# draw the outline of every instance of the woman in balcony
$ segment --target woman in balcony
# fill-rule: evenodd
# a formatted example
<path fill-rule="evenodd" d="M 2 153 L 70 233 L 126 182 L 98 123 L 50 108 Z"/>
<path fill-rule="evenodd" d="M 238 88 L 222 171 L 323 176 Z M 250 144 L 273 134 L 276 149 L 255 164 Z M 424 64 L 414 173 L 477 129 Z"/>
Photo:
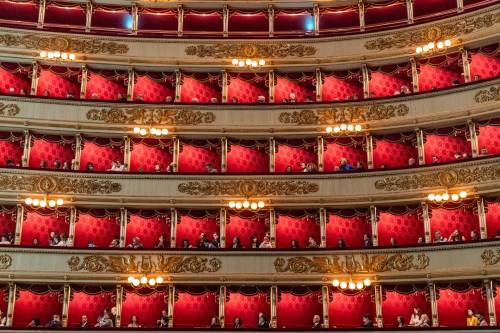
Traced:
<path fill-rule="evenodd" d="M 131 319 L 127 327 L 130 328 L 140 328 L 141 326 L 138 322 L 137 316 L 135 315 L 134 314 L 131 318 Z"/>
<path fill-rule="evenodd" d="M 414 309 L 413 307 L 413 312 L 410 318 L 410 322 L 409 322 L 408 326 L 414 327 L 418 327 L 421 325 L 422 321 L 421 317 L 422 315 L 420 309 L 421 308 L 416 307 Z"/>
<path fill-rule="evenodd" d="M 472 309 L 468 309 L 467 313 L 467 317 L 466 322 L 468 327 L 475 327 L 479 325 L 478 317 L 477 317 L 475 313 Z"/>

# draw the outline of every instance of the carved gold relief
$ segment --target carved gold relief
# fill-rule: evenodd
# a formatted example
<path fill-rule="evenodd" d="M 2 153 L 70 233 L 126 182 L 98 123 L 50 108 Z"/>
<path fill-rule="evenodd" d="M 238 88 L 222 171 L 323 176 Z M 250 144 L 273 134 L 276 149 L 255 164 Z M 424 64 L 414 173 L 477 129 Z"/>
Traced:
<path fill-rule="evenodd" d="M 480 91 L 476 93 L 474 98 L 476 103 L 483 103 L 493 101 L 499 101 L 500 99 L 500 86 L 496 86 L 498 87 L 490 87 L 489 89 L 481 90 Z"/>
<path fill-rule="evenodd" d="M 500 249 L 493 250 L 491 249 L 486 249 L 488 250 L 484 250 L 484 251 L 481 255 L 482 260 L 485 265 L 495 265 L 500 262 Z"/>
<path fill-rule="evenodd" d="M 68 260 L 68 264 L 71 271 L 85 271 L 93 273 L 142 273 L 146 274 L 151 273 L 192 273 L 217 272 L 221 267 L 221 261 L 216 258 L 202 258 L 195 256 L 190 256 L 186 257 L 182 256 L 144 255 L 138 259 L 135 255 L 121 256 L 114 256 L 92 255 L 81 258 L 77 256 L 73 256 Z"/>
<path fill-rule="evenodd" d="M 2 190 L 23 191 L 31 192 L 54 193 L 63 194 L 67 193 L 86 194 L 109 194 L 115 192 L 120 192 L 122 188 L 120 183 L 116 183 L 109 180 L 99 180 L 80 178 L 69 178 L 56 176 L 38 175 L 0 175 L 0 187 Z"/>
<path fill-rule="evenodd" d="M 422 270 L 429 266 L 430 258 L 424 254 L 419 254 L 416 256 L 404 254 L 387 255 L 389 254 L 374 255 L 362 254 L 360 255 L 338 255 L 307 258 L 309 257 L 277 258 L 274 263 L 276 272 L 282 273 L 286 272 L 297 273 L 328 273 L 335 274 L 374 273 L 397 271 Z"/>
<path fill-rule="evenodd" d="M 106 123 L 117 124 L 152 125 L 198 125 L 204 123 L 211 123 L 215 121 L 215 115 L 211 112 L 206 112 L 174 109 L 139 107 L 114 107 L 107 109 L 92 109 L 88 111 L 86 116 L 88 120 L 101 121 Z"/>
<path fill-rule="evenodd" d="M 212 57 L 213 58 L 279 58 L 292 57 L 304 57 L 314 55 L 317 51 L 315 47 L 298 44 L 281 43 L 265 44 L 243 43 L 245 44 L 218 43 L 216 44 L 187 46 L 185 50 L 186 55 L 204 58 Z"/>
<path fill-rule="evenodd" d="M 329 109 L 311 110 L 305 110 L 290 112 L 284 112 L 280 114 L 279 121 L 286 124 L 307 125 L 332 124 L 343 123 L 363 122 L 379 120 L 384 120 L 393 118 L 406 116 L 409 112 L 409 107 L 403 104 L 391 105 L 378 104 L 380 105 L 364 106 L 355 106 L 337 107 Z"/>
<path fill-rule="evenodd" d="M 105 42 L 95 38 L 88 38 L 60 36 L 55 37 L 49 36 L 27 35 L 22 35 L 4 34 L 0 36 L 0 45 L 8 47 L 23 47 L 32 50 L 45 50 L 49 51 L 56 50 L 63 52 L 69 52 L 91 54 L 108 54 L 112 55 L 117 54 L 126 54 L 129 50 L 128 45 L 111 42 Z"/>
<path fill-rule="evenodd" d="M 235 195 L 248 197 L 255 196 L 280 195 L 303 195 L 319 191 L 319 184 L 303 181 L 264 181 L 244 180 L 242 181 L 207 181 L 182 183 L 178 185 L 179 192 L 191 195 Z"/>
<path fill-rule="evenodd" d="M 434 187 L 439 186 L 446 187 L 450 187 L 480 182 L 484 182 L 496 180 L 500 177 L 500 165 L 494 165 L 481 167 L 458 169 L 446 169 L 448 170 L 419 174 L 387 177 L 381 180 L 377 180 L 375 183 L 375 188 L 380 190 L 391 191 L 396 191 L 413 190 L 428 187 Z"/>
<path fill-rule="evenodd" d="M 409 29 L 409 30 L 367 41 L 364 45 L 366 49 L 373 50 L 383 50 L 393 48 L 402 48 L 425 44 L 430 41 L 434 41 L 454 38 L 474 32 L 480 29 L 491 27 L 500 20 L 500 13 L 490 13 L 476 17 L 469 17 L 461 19 L 457 21 L 447 22 L 440 25 L 418 29 Z"/>
<path fill-rule="evenodd" d="M 12 264 L 12 257 L 6 254 L 1 254 L 0 257 L 0 268 L 1 270 L 8 269 Z"/>
<path fill-rule="evenodd" d="M 18 114 L 19 114 L 20 110 L 19 106 L 15 104 L 8 104 L 0 103 L 0 115 L 15 116 Z"/>

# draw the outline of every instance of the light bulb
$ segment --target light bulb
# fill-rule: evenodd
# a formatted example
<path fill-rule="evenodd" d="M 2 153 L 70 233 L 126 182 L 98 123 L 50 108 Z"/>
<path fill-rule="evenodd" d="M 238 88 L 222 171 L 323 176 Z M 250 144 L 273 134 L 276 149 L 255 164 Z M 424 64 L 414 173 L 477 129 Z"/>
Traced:
<path fill-rule="evenodd" d="M 61 56 L 61 58 L 65 60 L 68 59 L 68 54 L 66 53 L 62 53 Z"/>
<path fill-rule="evenodd" d="M 257 67 L 258 66 L 258 62 L 254 60 L 253 62 L 252 60 L 252 67 Z"/>
<path fill-rule="evenodd" d="M 133 283 L 135 279 L 133 276 L 129 276 L 127 281 L 130 283 Z"/>
<path fill-rule="evenodd" d="M 41 51 L 40 53 L 40 57 L 44 58 L 47 57 L 47 52 L 45 51 Z"/>
<path fill-rule="evenodd" d="M 236 202 L 235 207 L 237 209 L 241 209 L 242 207 L 242 203 L 240 202 Z"/>
<path fill-rule="evenodd" d="M 447 199 L 448 201 L 450 197 L 448 193 L 444 193 L 442 196 L 443 200 L 447 201 Z"/>
<path fill-rule="evenodd" d="M 467 192 L 465 191 L 461 191 L 459 194 L 460 198 L 462 198 L 462 199 L 467 197 Z"/>
<path fill-rule="evenodd" d="M 363 282 L 363 284 L 367 287 L 371 285 L 371 280 L 367 279 L 366 278 Z"/>
<path fill-rule="evenodd" d="M 440 49 L 444 48 L 444 43 L 440 41 L 440 42 L 437 43 L 437 48 Z"/>
<path fill-rule="evenodd" d="M 144 277 L 141 277 L 140 281 L 142 284 L 146 284 L 148 281 L 147 277 L 146 276 L 142 276 Z"/>
<path fill-rule="evenodd" d="M 238 65 L 238 61 L 239 63 L 238 59 L 234 58 L 233 60 L 232 58 L 232 64 L 234 65 Z"/>
<path fill-rule="evenodd" d="M 254 203 L 251 203 L 250 207 L 252 210 L 256 210 L 258 207 L 257 203 L 253 202 Z"/>
<path fill-rule="evenodd" d="M 234 208 L 235 208 L 236 203 L 234 201 L 230 201 L 228 205 L 230 209 L 231 207 L 231 209 Z"/>
<path fill-rule="evenodd" d="M 161 136 L 162 134 L 161 130 L 159 129 L 157 129 L 155 133 L 156 136 Z"/>
<path fill-rule="evenodd" d="M 266 62 L 265 61 L 264 59 L 260 59 L 258 63 L 259 63 L 260 66 L 264 66 Z"/>
<path fill-rule="evenodd" d="M 52 208 L 56 206 L 56 201 L 54 200 L 49 200 L 48 204 L 50 208 L 51 207 Z"/>
<path fill-rule="evenodd" d="M 356 288 L 359 290 L 363 289 L 364 286 L 362 282 L 357 282 L 356 284 Z"/>
<path fill-rule="evenodd" d="M 140 135 L 144 136 L 144 135 L 148 134 L 147 133 L 146 129 L 142 128 L 144 129 L 141 129 L 139 133 L 140 133 Z"/>
<path fill-rule="evenodd" d="M 244 67 L 245 66 L 245 62 L 242 60 L 240 60 L 238 64 L 239 67 Z"/>
<path fill-rule="evenodd" d="M 339 126 L 335 126 L 333 130 L 334 132 L 335 133 L 341 132 L 340 131 L 340 127 Z"/>
<path fill-rule="evenodd" d="M 428 46 L 426 44 L 424 47 L 423 45 L 423 50 L 424 52 L 428 52 L 429 50 Z"/>
<path fill-rule="evenodd" d="M 331 133 L 333 131 L 332 126 L 331 128 L 330 126 L 326 128 L 326 132 L 329 133 Z"/>
<path fill-rule="evenodd" d="M 25 199 L 25 204 L 27 205 L 31 205 L 33 203 L 33 199 L 29 197 Z"/>
<path fill-rule="evenodd" d="M 454 201 L 458 201 L 459 199 L 459 195 L 457 194 L 452 194 L 451 199 Z"/>
<path fill-rule="evenodd" d="M 61 54 L 59 51 L 55 51 L 54 53 L 54 57 L 56 58 L 60 58 Z"/>
<path fill-rule="evenodd" d="M 431 193 L 431 194 L 428 195 L 428 200 L 430 201 L 434 201 L 435 199 L 435 195 Z"/>
<path fill-rule="evenodd" d="M 442 201 L 442 196 L 439 194 L 435 196 L 435 200 L 438 202 Z"/>
<path fill-rule="evenodd" d="M 332 285 L 335 287 L 338 287 L 340 285 L 340 281 L 335 279 L 335 280 L 332 281 Z"/>
<path fill-rule="evenodd" d="M 156 134 L 157 130 L 157 129 L 153 127 L 153 128 L 150 129 L 150 133 L 154 135 Z"/>
<path fill-rule="evenodd" d="M 434 49 L 435 45 L 435 43 L 434 42 L 430 42 L 429 44 L 428 42 L 428 48 L 430 49 Z"/>
<path fill-rule="evenodd" d="M 159 276 L 157 277 L 156 278 L 156 283 L 159 284 L 163 283 L 164 280 L 163 277 Z"/>
<path fill-rule="evenodd" d="M 347 129 L 347 125 L 345 124 L 341 124 L 340 127 L 341 130 L 344 131 Z"/>
<path fill-rule="evenodd" d="M 64 200 L 60 198 L 56 200 L 56 204 L 59 206 L 62 206 L 64 204 Z"/>
<path fill-rule="evenodd" d="M 36 207 L 39 206 L 40 202 L 40 200 L 38 199 L 33 199 L 32 204 L 32 205 Z"/>
<path fill-rule="evenodd" d="M 349 282 L 349 285 L 348 286 L 350 290 L 354 290 L 356 288 L 356 284 L 353 282 Z"/>
<path fill-rule="evenodd" d="M 246 59 L 245 62 L 246 65 L 249 66 L 252 64 L 252 60 L 250 59 Z"/>
<path fill-rule="evenodd" d="M 162 135 L 168 135 L 169 132 L 168 129 L 165 128 L 161 130 Z"/>
<path fill-rule="evenodd" d="M 154 278 L 150 278 L 148 282 L 150 286 L 154 286 L 156 284 L 156 280 Z"/>
<path fill-rule="evenodd" d="M 452 42 L 451 44 L 451 40 L 448 40 L 448 39 L 444 41 L 444 45 L 447 47 L 451 46 Z"/>
<path fill-rule="evenodd" d="M 45 208 L 47 206 L 47 202 L 45 200 L 41 200 L 40 203 L 40 207 Z"/>
<path fill-rule="evenodd" d="M 243 208 L 245 208 L 245 209 L 250 207 L 250 202 L 246 200 L 243 202 Z"/>
<path fill-rule="evenodd" d="M 54 58 L 54 53 L 52 52 L 48 52 L 47 55 L 48 58 L 50 59 Z"/>
<path fill-rule="evenodd" d="M 343 282 L 341 282 L 339 286 L 340 286 L 341 289 L 346 289 L 347 288 L 347 284 L 344 280 Z"/>
<path fill-rule="evenodd" d="M 417 47 L 416 50 L 417 55 L 418 54 L 422 53 L 423 50 L 422 47 Z"/>
<path fill-rule="evenodd" d="M 355 125 L 355 130 L 359 132 L 360 131 L 362 130 L 362 126 L 358 124 L 359 125 Z"/>
<path fill-rule="evenodd" d="M 133 131 L 136 135 L 137 134 L 139 133 L 141 129 L 138 127 L 134 127 Z"/>
<path fill-rule="evenodd" d="M 353 131 L 354 130 L 354 126 L 351 124 L 350 123 L 347 127 L 348 132 L 349 131 Z"/>
<path fill-rule="evenodd" d="M 262 209 L 263 207 L 264 209 L 265 205 L 264 201 L 260 201 L 256 204 L 258 204 L 258 208 Z"/>
<path fill-rule="evenodd" d="M 76 58 L 75 54 L 71 53 L 69 55 L 69 59 L 71 60 L 75 60 Z"/>
<path fill-rule="evenodd" d="M 132 283 L 134 287 L 135 285 L 135 287 L 139 286 L 140 282 L 140 280 L 136 279 L 134 279 Z"/>

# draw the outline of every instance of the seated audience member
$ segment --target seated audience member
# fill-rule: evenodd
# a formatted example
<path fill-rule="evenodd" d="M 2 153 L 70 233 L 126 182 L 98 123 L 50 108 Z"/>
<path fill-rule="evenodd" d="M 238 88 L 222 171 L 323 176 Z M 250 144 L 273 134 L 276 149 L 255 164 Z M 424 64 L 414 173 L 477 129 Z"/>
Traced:
<path fill-rule="evenodd" d="M 424 238 L 420 236 L 419 238 L 418 236 L 417 243 L 418 244 L 424 244 L 425 243 Z"/>
<path fill-rule="evenodd" d="M 93 100 L 97 100 L 99 99 L 99 95 L 95 92 L 94 91 L 91 95 L 91 99 Z"/>
<path fill-rule="evenodd" d="M 142 95 L 138 94 L 135 99 L 135 100 L 139 102 L 143 102 L 144 100 Z"/>
<path fill-rule="evenodd" d="M 92 171 L 94 170 L 94 166 L 92 162 L 88 162 L 86 166 L 86 171 Z"/>
<path fill-rule="evenodd" d="M 63 163 L 62 170 L 71 170 L 71 165 L 69 161 L 66 161 Z"/>
<path fill-rule="evenodd" d="M 380 166 L 380 169 L 385 169 L 386 168 L 386 164 L 382 163 Z"/>
<path fill-rule="evenodd" d="M 292 103 L 296 103 L 296 94 L 294 93 L 290 93 L 289 96 L 289 102 Z"/>
<path fill-rule="evenodd" d="M 0 245 L 11 245 L 11 241 L 8 239 L 6 235 L 2 235 L 0 241 Z"/>
<path fill-rule="evenodd" d="M 356 168 L 354 168 L 358 171 L 362 171 L 366 169 L 365 168 L 362 162 L 361 161 L 357 161 L 356 166 Z"/>
<path fill-rule="evenodd" d="M 46 169 L 47 167 L 47 161 L 43 160 L 42 161 L 41 159 L 39 168 L 42 169 Z"/>
<path fill-rule="evenodd" d="M 219 317 L 213 316 L 211 320 L 210 327 L 211 328 L 221 328 L 220 322 L 218 318 Z"/>
<path fill-rule="evenodd" d="M 452 82 L 453 87 L 454 86 L 456 86 L 460 85 L 460 80 L 456 79 L 455 78 Z"/>
<path fill-rule="evenodd" d="M 473 78 L 474 81 L 480 81 L 481 79 L 480 75 L 476 74 L 475 74 Z"/>
<path fill-rule="evenodd" d="M 55 161 L 54 159 L 53 165 L 53 169 L 57 170 L 60 169 L 61 169 L 61 163 L 57 158 Z"/>
<path fill-rule="evenodd" d="M 311 163 L 308 163 L 306 167 L 309 173 L 313 173 L 318 171 L 317 167 L 315 163 L 309 162 Z"/>
<path fill-rule="evenodd" d="M 213 239 L 209 244 L 209 248 L 220 248 L 220 242 L 219 235 L 217 233 L 213 233 Z"/>
<path fill-rule="evenodd" d="M 243 324 L 241 318 L 239 317 L 235 317 L 233 321 L 233 328 L 243 328 Z"/>
<path fill-rule="evenodd" d="M 233 237 L 231 248 L 234 249 L 239 249 L 243 246 L 241 246 L 241 242 L 239 237 L 235 236 L 236 237 Z"/>
<path fill-rule="evenodd" d="M 259 312 L 257 322 L 257 328 L 261 329 L 268 328 L 269 328 L 269 323 L 266 317 L 263 312 Z"/>
<path fill-rule="evenodd" d="M 433 164 L 437 164 L 440 163 L 440 158 L 437 156 L 432 156 L 432 162 Z"/>
<path fill-rule="evenodd" d="M 285 172 L 288 173 L 292 173 L 293 172 L 292 168 L 293 167 L 289 165 L 288 167 L 287 165 Z"/>
<path fill-rule="evenodd" d="M 52 318 L 53 319 L 49 321 L 46 326 L 48 328 L 62 328 L 62 324 L 60 318 L 61 317 L 57 314 L 54 314 Z"/>
<path fill-rule="evenodd" d="M 362 322 L 361 327 L 365 328 L 369 328 L 373 327 L 373 324 L 369 314 L 366 314 L 362 316 Z"/>
<path fill-rule="evenodd" d="M 266 236 L 264 236 L 263 240 L 259 246 L 260 249 L 269 249 L 273 247 L 269 237 L 267 234 Z"/>
<path fill-rule="evenodd" d="M 26 91 L 24 89 L 20 89 L 19 94 L 20 95 L 26 95 Z"/>
<path fill-rule="evenodd" d="M 316 242 L 312 236 L 309 236 L 307 243 L 306 249 L 307 248 L 318 248 L 319 246 L 317 242 Z"/>
<path fill-rule="evenodd" d="M 0 327 L 5 327 L 6 325 L 7 318 L 3 311 L 0 310 Z"/>
<path fill-rule="evenodd" d="M 27 326 L 28 327 L 39 327 L 41 326 L 40 319 L 38 317 L 34 317 L 31 321 Z"/>
<path fill-rule="evenodd" d="M 419 326 L 420 327 L 430 327 L 430 320 L 428 315 L 424 313 L 424 314 L 421 315 L 421 322 Z"/>
<path fill-rule="evenodd" d="M 159 164 L 155 164 L 154 168 L 154 172 L 159 173 L 161 172 L 161 165 Z"/>
<path fill-rule="evenodd" d="M 455 229 L 449 237 L 448 240 L 448 242 L 456 242 L 465 241 L 465 237 L 460 233 L 458 229 Z"/>
<path fill-rule="evenodd" d="M 408 325 L 412 327 L 419 327 L 421 324 L 422 323 L 421 318 L 421 313 L 420 308 L 416 307 L 414 307 L 413 310 L 413 312 L 410 318 L 410 321 Z"/>
<path fill-rule="evenodd" d="M 38 247 L 40 245 L 39 240 L 38 238 L 33 238 L 31 246 L 36 247 Z"/>
<path fill-rule="evenodd" d="M 314 101 L 313 100 L 311 96 L 306 96 L 305 101 L 306 103 L 310 103 Z"/>
<path fill-rule="evenodd" d="M 405 325 L 405 321 L 403 316 L 399 315 L 398 317 L 397 315 L 397 327 L 400 328 L 407 326 Z"/>
<path fill-rule="evenodd" d="M 172 103 L 173 101 L 173 100 L 172 96 L 166 96 L 165 101 L 167 103 Z"/>
<path fill-rule="evenodd" d="M 259 95 L 257 98 L 257 103 L 262 104 L 266 102 L 265 96 Z"/>
<path fill-rule="evenodd" d="M 341 238 L 339 238 L 337 242 L 337 248 L 346 248 L 346 244 L 344 240 Z"/>
<path fill-rule="evenodd" d="M 113 323 L 113 322 L 107 309 L 105 309 L 103 313 L 103 315 L 99 316 L 99 317 L 95 326 L 95 327 L 102 328 L 110 328 L 114 326 Z"/>
<path fill-rule="evenodd" d="M 411 157 L 412 158 L 409 158 L 408 162 L 408 166 L 414 166 L 416 165 L 416 161 L 415 158 Z"/>
<path fill-rule="evenodd" d="M 13 167 L 15 166 L 12 160 L 11 159 L 7 159 L 5 165 L 8 167 Z"/>
<path fill-rule="evenodd" d="M 259 248 L 259 244 L 258 237 L 256 235 L 252 235 L 250 239 L 250 244 L 249 248 Z"/>
<path fill-rule="evenodd" d="M 489 326 L 488 322 L 487 322 L 483 313 L 479 313 L 477 314 L 478 322 L 478 326 L 483 327 Z"/>
<path fill-rule="evenodd" d="M 472 309 L 468 309 L 467 312 L 467 320 L 466 318 L 467 327 L 475 327 L 479 325 L 479 322 L 477 317 Z"/>
<path fill-rule="evenodd" d="M 323 328 L 323 326 L 321 322 L 321 319 L 319 315 L 315 314 L 313 317 L 313 322 L 312 329 L 319 329 Z"/>
<path fill-rule="evenodd" d="M 462 153 L 458 152 L 457 151 L 454 155 L 455 160 L 460 160 L 462 157 Z"/>
<path fill-rule="evenodd" d="M 462 153 L 462 159 L 468 159 L 469 158 L 469 154 L 468 156 L 467 152 L 463 152 L 465 153 Z"/>
<path fill-rule="evenodd" d="M 136 236 L 132 238 L 132 243 L 131 243 L 127 246 L 128 248 L 139 249 L 143 248 L 143 245 L 140 240 L 140 237 Z"/>
<path fill-rule="evenodd" d="M 53 246 L 64 247 L 68 246 L 68 240 L 67 236 L 63 233 L 60 235 L 60 239 L 59 242 L 55 245 Z"/>
<path fill-rule="evenodd" d="M 43 95 L 45 97 L 50 97 L 50 92 L 48 90 L 44 90 Z"/>
<path fill-rule="evenodd" d="M 218 99 L 216 97 L 212 97 L 210 100 L 210 103 L 215 104 L 219 103 L 218 102 Z"/>
<path fill-rule="evenodd" d="M 81 321 L 79 327 L 82 328 L 89 328 L 90 326 L 90 322 L 89 324 L 88 319 L 87 314 L 86 316 L 85 314 L 81 316 Z"/>
<path fill-rule="evenodd" d="M 231 99 L 231 101 L 233 104 L 237 104 L 239 102 L 237 97 L 233 96 Z"/>
<path fill-rule="evenodd" d="M 297 249 L 299 248 L 298 241 L 294 239 L 292 239 L 291 242 L 291 249 Z"/>
<path fill-rule="evenodd" d="M 88 240 L 87 243 L 87 247 L 90 248 L 95 248 L 96 246 L 94 242 L 92 241 L 94 240 Z"/>
<path fill-rule="evenodd" d="M 208 248 L 210 243 L 205 234 L 202 232 L 200 235 L 196 245 L 197 248 Z"/>
<path fill-rule="evenodd" d="M 140 328 L 141 326 L 138 322 L 137 316 L 135 315 L 133 315 L 130 320 L 129 324 L 126 326 L 129 328 Z"/>
<path fill-rule="evenodd" d="M 173 163 L 170 163 L 167 168 L 167 172 L 171 173 L 174 172 L 175 172 L 175 166 L 177 166 Z"/>
<path fill-rule="evenodd" d="M 199 102 L 198 98 L 194 97 L 193 99 L 192 97 L 191 103 L 199 103 Z"/>
<path fill-rule="evenodd" d="M 72 92 L 68 91 L 66 94 L 66 98 L 69 99 L 74 99 L 75 97 Z"/>
<path fill-rule="evenodd" d="M 390 244 L 391 246 L 395 246 L 397 245 L 397 241 L 396 241 L 395 237 L 391 237 L 390 240 Z"/>
<path fill-rule="evenodd" d="M 307 169 L 306 163 L 303 163 L 303 161 L 300 165 L 301 172 L 307 173 L 308 172 L 310 171 Z"/>
<path fill-rule="evenodd" d="M 110 169 L 107 169 L 107 171 L 120 172 L 124 171 L 124 165 L 119 162 L 120 161 L 115 160 L 113 162 L 112 160 L 112 165 Z"/>
<path fill-rule="evenodd" d="M 488 151 L 486 147 L 482 147 L 484 148 L 481 148 L 480 155 L 482 156 L 486 156 L 488 155 Z"/>
<path fill-rule="evenodd" d="M 187 239 L 183 239 L 181 242 L 181 248 L 192 248 L 192 247 Z"/>
<path fill-rule="evenodd" d="M 339 170 L 342 171 L 352 171 L 353 169 L 352 165 L 349 164 L 346 158 L 341 158 L 340 161 Z"/>
<path fill-rule="evenodd" d="M 207 163 L 206 165 L 206 169 L 209 174 L 213 174 L 218 173 L 218 170 L 216 168 L 215 169 L 211 163 Z"/>
<path fill-rule="evenodd" d="M 373 244 L 372 239 L 368 234 L 364 234 L 363 237 L 363 246 L 367 248 L 369 248 L 373 247 Z"/>
<path fill-rule="evenodd" d="M 434 243 L 438 243 L 447 242 L 447 239 L 443 237 L 440 231 L 441 230 L 436 230 L 435 233 L 434 239 Z"/>
<path fill-rule="evenodd" d="M 58 235 L 57 235 L 55 231 L 50 231 L 49 234 L 49 246 L 55 246 L 59 243 L 60 239 Z"/>
<path fill-rule="evenodd" d="M 10 87 L 9 89 L 9 93 L 11 94 L 15 94 L 15 88 L 14 87 Z"/>
<path fill-rule="evenodd" d="M 126 98 L 125 94 L 119 93 L 117 95 L 117 100 L 120 101 L 125 101 L 126 99 Z"/>
<path fill-rule="evenodd" d="M 159 236 L 157 244 L 156 243 L 155 248 L 160 248 L 160 249 L 164 248 L 168 248 L 166 237 L 163 234 Z"/>
<path fill-rule="evenodd" d="M 120 243 L 118 239 L 116 238 L 112 240 L 109 245 L 110 248 L 115 248 L 119 247 Z"/>
<path fill-rule="evenodd" d="M 169 318 L 166 310 L 162 310 L 161 314 L 160 319 L 158 319 L 156 323 L 158 328 L 168 328 Z"/>
<path fill-rule="evenodd" d="M 411 94 L 411 92 L 408 86 L 404 85 L 402 85 L 400 89 L 400 95 L 406 95 Z"/>
<path fill-rule="evenodd" d="M 480 236 L 478 232 L 476 230 L 472 230 L 470 233 L 471 241 L 476 241 L 480 240 Z"/>

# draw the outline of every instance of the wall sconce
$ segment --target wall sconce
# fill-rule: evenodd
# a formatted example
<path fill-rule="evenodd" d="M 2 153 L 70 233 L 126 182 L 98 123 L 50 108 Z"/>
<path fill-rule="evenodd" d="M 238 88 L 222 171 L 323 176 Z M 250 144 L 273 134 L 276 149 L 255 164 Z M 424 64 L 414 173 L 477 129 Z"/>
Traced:
<path fill-rule="evenodd" d="M 42 198 L 42 199 L 27 197 L 24 202 L 28 206 L 46 208 L 47 206 L 50 208 L 55 208 L 63 205 L 65 201 L 61 198 L 46 199 L 48 198 L 46 197 Z"/>
<path fill-rule="evenodd" d="M 129 276 L 127 280 L 131 285 L 132 287 L 137 288 L 147 287 L 151 288 L 156 286 L 162 284 L 164 280 L 163 277 L 159 276 L 155 277 L 149 277 L 145 275 L 139 278 L 136 278 L 132 276 Z"/>
<path fill-rule="evenodd" d="M 450 199 L 453 201 L 457 201 L 460 199 L 465 199 L 468 195 L 469 194 L 465 191 L 461 191 L 458 193 L 454 193 L 450 195 L 447 191 L 441 194 L 436 194 L 432 193 L 427 196 L 428 200 L 431 201 L 439 202 L 444 201 L 449 201 Z"/>
<path fill-rule="evenodd" d="M 245 209 L 249 209 L 253 210 L 262 209 L 266 206 L 263 200 L 256 202 L 251 202 L 247 200 L 243 200 L 245 201 L 231 201 L 228 203 L 228 207 L 232 209 L 238 209 L 236 210 Z"/>
<path fill-rule="evenodd" d="M 259 60 L 251 59 L 250 58 L 243 60 L 244 59 L 239 59 L 235 58 L 233 59 L 232 60 L 232 64 L 233 66 L 242 67 L 249 67 L 253 68 L 265 66 L 266 62 L 264 59 L 257 59 Z"/>
<path fill-rule="evenodd" d="M 354 125 L 355 124 L 341 124 L 333 127 L 329 126 L 326 129 L 326 133 L 329 134 L 348 134 L 356 132 L 360 132 L 362 130 L 362 126 L 358 124 Z"/>
<path fill-rule="evenodd" d="M 416 53 L 418 54 L 422 54 L 431 53 L 442 51 L 451 46 L 452 44 L 451 40 L 447 39 L 443 41 L 430 42 L 427 44 L 420 46 L 419 45 L 416 49 Z"/>
<path fill-rule="evenodd" d="M 164 136 L 168 135 L 169 132 L 168 129 L 164 128 L 157 128 L 153 127 L 148 129 L 145 128 L 136 127 L 135 126 L 133 130 L 134 134 L 138 134 L 142 136 L 150 135 L 153 136 Z"/>
<path fill-rule="evenodd" d="M 349 281 L 336 279 L 332 281 L 332 285 L 343 290 L 347 289 L 352 290 L 361 290 L 371 285 L 371 280 L 367 278 L 362 281 L 358 281 L 356 282 L 351 279 Z"/>
<path fill-rule="evenodd" d="M 57 51 L 40 51 L 39 56 L 43 59 L 51 60 L 56 61 L 72 61 L 76 60 L 76 55 L 73 53 L 69 53 Z"/>

